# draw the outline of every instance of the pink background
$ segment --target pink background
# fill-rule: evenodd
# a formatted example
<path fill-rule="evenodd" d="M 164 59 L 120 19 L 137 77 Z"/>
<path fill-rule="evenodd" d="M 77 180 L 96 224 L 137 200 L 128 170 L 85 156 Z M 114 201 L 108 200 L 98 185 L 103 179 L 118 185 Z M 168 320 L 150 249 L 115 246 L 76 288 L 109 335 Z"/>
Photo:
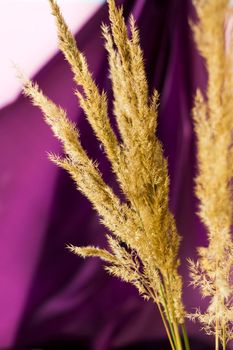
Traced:
<path fill-rule="evenodd" d="M 20 66 L 27 75 L 31 76 L 50 59 L 57 50 L 57 40 L 54 19 L 51 15 L 49 5 L 47 0 L 0 0 L 0 40 L 1 44 L 0 67 L 0 75 L 1 79 L 0 90 L 0 108 L 9 103 L 16 97 L 20 90 L 21 85 L 16 77 L 12 62 Z M 99 6 L 102 0 L 59 0 L 57 1 L 61 8 L 64 16 L 73 32 L 77 31 L 94 12 Z"/>

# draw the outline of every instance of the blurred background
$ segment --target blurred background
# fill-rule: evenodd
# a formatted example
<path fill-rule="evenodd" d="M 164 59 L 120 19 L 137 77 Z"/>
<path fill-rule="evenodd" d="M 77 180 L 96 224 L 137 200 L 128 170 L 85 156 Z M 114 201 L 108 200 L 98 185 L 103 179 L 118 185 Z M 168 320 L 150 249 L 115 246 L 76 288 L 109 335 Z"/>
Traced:
<path fill-rule="evenodd" d="M 0 75 L 4 83 L 0 87 L 0 108 L 13 100 L 20 91 L 20 82 L 15 77 L 14 71 L 12 68 L 13 63 L 18 64 L 29 76 L 33 76 L 57 51 L 57 41 L 55 24 L 46 0 L 0 0 L 0 21 L 1 25 L 0 36 L 1 47 L 0 68 Z M 57 0 L 59 4 L 72 32 L 76 33 L 93 14 L 104 0 Z"/>
<path fill-rule="evenodd" d="M 116 184 L 104 155 L 73 94 L 75 88 L 70 70 L 62 55 L 58 52 L 55 24 L 47 0 L 0 0 L 0 41 L 1 45 L 0 66 L 0 157 L 1 161 L 0 174 L 0 350 L 35 349 L 123 350 L 138 349 L 142 350 L 169 349 L 156 307 L 151 302 L 145 302 L 132 287 L 106 274 L 100 261 L 96 259 L 82 260 L 65 250 L 65 244 L 106 246 L 104 235 L 105 230 L 100 224 L 97 216 L 86 199 L 76 189 L 68 174 L 59 169 L 48 160 L 47 152 L 62 153 L 60 146 L 43 120 L 41 113 L 31 105 L 29 100 L 20 95 L 21 86 L 12 67 L 14 62 L 39 84 L 45 93 L 57 103 L 66 109 L 70 118 L 76 122 L 80 130 L 83 144 L 92 158 L 97 160 L 107 182 L 115 188 Z M 196 49 L 188 22 L 189 18 L 195 18 L 191 0 L 117 0 L 117 4 L 123 4 L 126 21 L 133 12 L 140 30 L 141 44 L 144 51 L 146 68 L 150 92 L 155 86 L 160 93 L 159 122 L 158 135 L 163 143 L 165 154 L 168 158 L 171 182 L 170 207 L 176 217 L 178 228 L 183 237 L 181 249 L 181 272 L 184 278 L 184 301 L 189 311 L 199 306 L 205 307 L 205 301 L 201 300 L 199 294 L 189 286 L 186 257 L 195 257 L 196 247 L 206 243 L 206 233 L 196 214 L 197 204 L 193 191 L 196 166 L 194 137 L 191 116 L 193 97 L 197 87 L 204 89 L 206 85 L 206 74 L 203 62 Z M 110 102 L 112 97 L 111 84 L 108 77 L 108 66 L 100 29 L 101 22 L 108 22 L 107 6 L 103 0 L 57 0 L 63 14 L 76 37 L 79 48 L 86 54 L 88 64 L 99 87 L 106 89 Z M 188 323 L 188 330 L 191 337 L 192 349 L 209 349 L 214 344 L 201 333 L 198 325 Z"/>

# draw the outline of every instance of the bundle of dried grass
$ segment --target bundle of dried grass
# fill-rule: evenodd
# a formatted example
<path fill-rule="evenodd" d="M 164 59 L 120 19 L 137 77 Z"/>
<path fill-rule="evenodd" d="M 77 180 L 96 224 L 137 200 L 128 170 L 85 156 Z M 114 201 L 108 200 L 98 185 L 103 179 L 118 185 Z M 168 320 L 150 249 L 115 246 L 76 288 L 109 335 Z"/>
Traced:
<path fill-rule="evenodd" d="M 103 146 L 117 180 L 124 195 L 125 201 L 121 201 L 111 188 L 103 180 L 97 164 L 90 159 L 81 144 L 78 131 L 68 118 L 64 110 L 45 97 L 37 85 L 28 80 L 25 82 L 24 91 L 43 112 L 46 121 L 51 127 L 55 135 L 63 144 L 66 157 L 50 155 L 51 160 L 69 172 L 76 183 L 78 188 L 90 201 L 98 213 L 102 222 L 110 232 L 107 236 L 109 250 L 93 247 L 80 247 L 68 246 L 71 251 L 83 257 L 92 256 L 100 257 L 106 264 L 105 268 L 109 273 L 135 285 L 145 299 L 152 299 L 158 306 L 173 350 L 182 349 L 182 345 L 178 327 L 182 325 L 186 348 L 189 349 L 184 324 L 185 311 L 182 302 L 182 279 L 178 272 L 179 262 L 178 254 L 180 239 L 174 218 L 169 208 L 169 179 L 166 159 L 163 154 L 162 146 L 156 135 L 158 107 L 158 94 L 156 90 L 151 98 L 148 93 L 148 86 L 144 67 L 143 56 L 139 42 L 139 34 L 132 16 L 130 20 L 131 37 L 128 36 L 122 9 L 116 7 L 114 0 L 108 0 L 110 23 L 110 27 L 103 25 L 102 29 L 108 56 L 114 96 L 114 112 L 121 140 L 118 139 L 111 126 L 108 115 L 106 94 L 98 89 L 89 71 L 85 57 L 77 48 L 75 40 L 67 26 L 55 0 L 49 0 L 51 7 L 56 20 L 60 47 L 71 67 L 76 84 L 82 87 L 82 92 L 76 91 L 77 97 L 96 136 Z"/>
<path fill-rule="evenodd" d="M 199 23 L 192 25 L 198 49 L 205 60 L 208 74 L 208 83 L 206 97 L 198 90 L 196 96 L 193 114 L 198 145 L 198 164 L 199 172 L 196 178 L 196 193 L 200 201 L 199 210 L 199 215 L 208 232 L 208 247 L 199 248 L 198 253 L 199 257 L 197 262 L 190 262 L 192 284 L 200 288 L 203 297 L 210 297 L 209 308 L 203 314 L 198 310 L 192 315 L 192 319 L 198 319 L 202 324 L 206 332 L 215 336 L 215 348 L 219 350 L 219 340 L 225 350 L 227 341 L 233 338 L 232 326 L 233 322 L 233 315 L 231 273 L 233 258 L 233 245 L 231 233 L 233 201 L 232 194 L 233 156 L 232 139 L 233 83 L 232 60 L 232 47 L 226 51 L 224 27 L 228 5 L 228 0 L 196 0 L 195 5 Z"/>

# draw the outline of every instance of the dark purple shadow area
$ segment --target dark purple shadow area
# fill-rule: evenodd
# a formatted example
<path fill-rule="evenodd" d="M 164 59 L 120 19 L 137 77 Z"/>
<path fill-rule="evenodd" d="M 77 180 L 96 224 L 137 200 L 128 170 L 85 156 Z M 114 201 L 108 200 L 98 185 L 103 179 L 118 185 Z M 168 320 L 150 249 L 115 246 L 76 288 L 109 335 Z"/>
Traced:
<path fill-rule="evenodd" d="M 66 341 L 68 342 L 61 341 L 58 343 L 40 344 L 39 347 L 44 350 L 78 350 L 76 349 L 83 350 L 90 350 L 91 348 L 90 344 L 88 344 L 88 339 L 84 339 L 84 340 L 78 342 Z M 144 342 L 140 342 L 140 343 L 123 346 L 124 347 L 111 348 L 111 350 L 170 350 L 171 348 L 168 342 L 164 340 L 165 341 L 159 340 L 161 341 L 148 342 L 150 341 Z M 210 349 L 214 348 L 206 343 L 200 342 L 195 339 L 189 339 L 191 340 L 192 348 L 202 350 L 212 350 Z M 30 350 L 29 348 L 27 349 L 23 349 L 15 348 L 12 350 Z"/>
<path fill-rule="evenodd" d="M 30 104 L 29 100 L 19 97 L 15 102 L 0 111 L 0 157 L 1 161 L 0 180 L 0 274 L 1 278 L 0 299 L 0 349 L 27 349 L 39 347 L 46 349 L 89 349 L 93 350 L 128 349 L 168 349 L 167 345 L 155 342 L 165 335 L 156 307 L 142 300 L 133 287 L 106 275 L 101 262 L 95 259 L 83 260 L 74 256 L 65 249 L 65 244 L 106 246 L 105 229 L 98 223 L 98 218 L 85 198 L 77 192 L 69 175 L 56 167 L 47 159 L 46 151 L 61 153 L 60 146 L 43 120 L 40 112 Z M 195 152 L 191 113 L 192 101 L 197 86 L 204 87 L 206 78 L 203 64 L 195 49 L 187 18 L 194 16 L 190 0 L 122 0 L 126 20 L 133 12 L 140 30 L 150 90 L 155 87 L 160 91 L 159 137 L 163 143 L 165 153 L 168 158 L 171 181 L 170 206 L 176 217 L 179 230 L 183 237 L 181 250 L 182 258 L 182 273 L 184 277 L 184 300 L 188 310 L 203 304 L 198 293 L 187 287 L 188 282 L 186 258 L 195 256 L 195 247 L 206 242 L 205 232 L 196 215 L 197 204 L 193 191 L 193 180 L 195 172 Z M 106 181 L 118 191 L 107 161 L 72 92 L 75 88 L 70 70 L 60 52 L 36 75 L 35 79 L 47 95 L 67 110 L 69 116 L 79 127 L 83 144 L 91 157 L 98 160 Z M 107 9 L 105 4 L 77 35 L 78 46 L 86 54 L 90 68 L 100 88 L 104 88 L 110 98 L 112 94 L 108 73 L 107 59 L 100 31 L 101 21 L 107 22 Z M 198 325 L 188 324 L 188 330 L 193 337 L 201 338 Z M 209 349 L 202 346 L 193 338 L 193 349 Z M 113 127 L 116 128 L 114 118 L 111 117 Z"/>

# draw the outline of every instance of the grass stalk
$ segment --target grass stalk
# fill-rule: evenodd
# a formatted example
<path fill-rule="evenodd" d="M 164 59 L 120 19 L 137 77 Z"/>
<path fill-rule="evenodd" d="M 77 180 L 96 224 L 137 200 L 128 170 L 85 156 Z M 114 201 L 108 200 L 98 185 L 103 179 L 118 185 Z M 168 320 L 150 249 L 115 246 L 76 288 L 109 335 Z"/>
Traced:
<path fill-rule="evenodd" d="M 190 350 L 190 346 L 188 337 L 187 332 L 185 325 L 186 324 L 182 324 L 181 326 L 183 338 L 185 347 L 185 350 Z"/>
<path fill-rule="evenodd" d="M 179 330 L 179 328 L 177 322 L 175 322 L 174 325 L 174 329 L 177 345 L 177 350 L 182 350 L 182 344 L 180 335 Z"/>
<path fill-rule="evenodd" d="M 167 324 L 167 322 L 165 318 L 164 314 L 159 302 L 157 303 L 158 307 L 163 323 L 169 340 L 172 350 L 176 350 L 176 344 L 174 343 L 174 339 Z"/>
<path fill-rule="evenodd" d="M 223 327 L 223 331 L 222 344 L 223 350 L 226 350 L 226 326 L 224 323 Z"/>
<path fill-rule="evenodd" d="M 158 307 L 158 309 L 160 313 L 164 327 L 165 327 L 166 333 L 168 337 L 168 339 L 170 343 L 172 350 L 177 350 L 176 343 L 173 334 L 171 333 L 171 329 L 170 325 L 169 320 L 167 320 L 163 310 L 159 301 L 155 293 L 151 289 L 144 286 L 145 288 L 148 292 L 153 298 Z M 169 327 L 168 325 L 169 322 Z"/>
<path fill-rule="evenodd" d="M 172 336 L 175 342 L 176 342 L 176 338 L 173 325 L 169 312 L 167 305 L 166 299 L 163 286 L 164 285 L 160 284 L 160 291 L 163 301 L 165 311 L 169 325 L 169 326 L 171 330 Z"/>
<path fill-rule="evenodd" d="M 167 305 L 166 299 L 163 287 L 164 286 L 160 285 L 160 292 L 163 300 L 165 312 L 167 317 L 167 319 L 171 333 L 173 341 L 175 345 L 175 349 L 178 350 L 182 350 L 182 345 L 181 340 L 179 334 L 179 330 L 176 335 L 174 324 L 171 319 Z M 176 323 L 175 323 L 176 325 L 178 324 Z M 177 328 L 178 330 L 178 327 Z"/>

